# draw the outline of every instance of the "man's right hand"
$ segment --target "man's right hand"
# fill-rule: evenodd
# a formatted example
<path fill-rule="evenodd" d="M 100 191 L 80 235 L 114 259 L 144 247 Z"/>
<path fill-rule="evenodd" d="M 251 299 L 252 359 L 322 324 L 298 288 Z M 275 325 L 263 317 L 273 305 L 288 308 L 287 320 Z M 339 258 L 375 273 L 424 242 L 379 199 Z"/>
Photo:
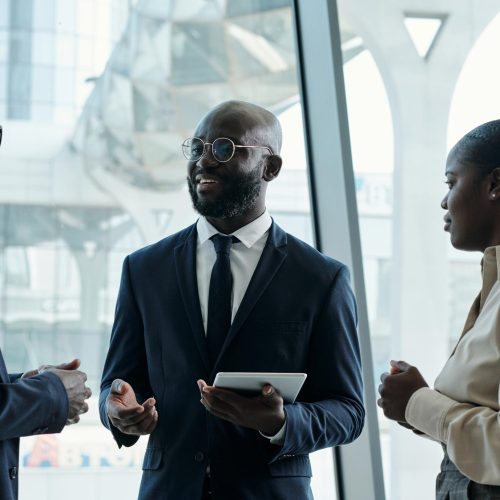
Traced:
<path fill-rule="evenodd" d="M 80 364 L 79 360 L 74 360 L 70 363 L 54 366 L 48 366 L 40 367 L 39 372 L 41 373 L 45 371 L 51 372 L 60 378 L 66 390 L 69 406 L 68 415 L 66 425 L 78 423 L 80 419 L 80 415 L 88 411 L 88 405 L 85 400 L 89 398 L 92 393 L 90 388 L 85 385 L 88 376 L 83 372 L 78 370 Z"/>
<path fill-rule="evenodd" d="M 158 414 L 155 406 L 156 402 L 154 398 L 147 399 L 142 405 L 137 402 L 134 390 L 128 383 L 120 379 L 115 379 L 111 386 L 109 394 L 106 400 L 106 410 L 111 423 L 124 434 L 137 435 L 147 435 L 152 433 L 156 427 L 158 420 Z"/>

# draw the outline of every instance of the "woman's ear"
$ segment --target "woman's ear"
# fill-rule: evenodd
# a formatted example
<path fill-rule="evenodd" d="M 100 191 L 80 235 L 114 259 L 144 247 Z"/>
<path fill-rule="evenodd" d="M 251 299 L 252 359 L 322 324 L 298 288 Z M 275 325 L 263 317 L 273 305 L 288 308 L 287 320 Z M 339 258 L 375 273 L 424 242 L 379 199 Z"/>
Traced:
<path fill-rule="evenodd" d="M 493 170 L 490 175 L 491 182 L 490 186 L 490 190 L 489 194 L 490 200 L 494 201 L 496 200 L 500 200 L 500 167 L 498 167 Z"/>
<path fill-rule="evenodd" d="M 263 179 L 268 182 L 272 181 L 275 178 L 279 175 L 282 165 L 282 158 L 278 155 L 270 155 L 267 159 L 264 169 L 263 174 Z"/>

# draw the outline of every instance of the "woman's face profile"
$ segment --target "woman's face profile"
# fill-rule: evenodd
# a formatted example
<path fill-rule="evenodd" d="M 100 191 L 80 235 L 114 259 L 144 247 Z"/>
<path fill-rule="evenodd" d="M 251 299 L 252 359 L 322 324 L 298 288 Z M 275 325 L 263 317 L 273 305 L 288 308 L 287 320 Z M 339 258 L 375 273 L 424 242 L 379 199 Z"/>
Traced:
<path fill-rule="evenodd" d="M 445 223 L 444 230 L 449 232 L 452 245 L 458 249 L 472 251 L 483 251 L 489 246 L 494 245 L 494 229 L 499 223 L 495 220 L 492 203 L 490 199 L 490 183 L 488 175 L 482 175 L 478 167 L 468 162 L 462 161 L 455 154 L 448 158 L 445 175 L 448 191 L 441 203 L 442 208 L 447 211 L 444 217 Z"/>

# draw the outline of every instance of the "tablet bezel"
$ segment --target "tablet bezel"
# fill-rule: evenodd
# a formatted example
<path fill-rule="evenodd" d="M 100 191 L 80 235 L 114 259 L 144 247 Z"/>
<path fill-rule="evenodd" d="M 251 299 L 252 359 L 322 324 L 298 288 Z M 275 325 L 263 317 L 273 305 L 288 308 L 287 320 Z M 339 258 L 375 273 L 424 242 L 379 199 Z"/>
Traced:
<path fill-rule="evenodd" d="M 264 385 L 271 384 L 282 396 L 286 403 L 293 403 L 301 389 L 307 377 L 307 373 L 268 372 L 217 372 L 213 385 L 216 387 L 232 390 L 245 395 L 258 395 Z"/>

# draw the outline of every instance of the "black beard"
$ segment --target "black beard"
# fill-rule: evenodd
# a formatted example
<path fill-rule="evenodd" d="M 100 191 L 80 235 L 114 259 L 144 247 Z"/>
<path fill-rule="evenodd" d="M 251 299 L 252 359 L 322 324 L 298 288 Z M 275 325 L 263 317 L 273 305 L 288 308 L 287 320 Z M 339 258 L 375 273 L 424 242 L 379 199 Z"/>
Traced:
<path fill-rule="evenodd" d="M 233 174 L 230 179 L 224 178 L 225 189 L 220 199 L 213 201 L 201 200 L 196 191 L 196 181 L 189 177 L 187 178 L 189 191 L 194 209 L 201 215 L 206 217 L 221 218 L 228 218 L 242 215 L 255 206 L 255 204 L 261 192 L 261 185 L 260 168 L 256 168 L 247 174 Z"/>

